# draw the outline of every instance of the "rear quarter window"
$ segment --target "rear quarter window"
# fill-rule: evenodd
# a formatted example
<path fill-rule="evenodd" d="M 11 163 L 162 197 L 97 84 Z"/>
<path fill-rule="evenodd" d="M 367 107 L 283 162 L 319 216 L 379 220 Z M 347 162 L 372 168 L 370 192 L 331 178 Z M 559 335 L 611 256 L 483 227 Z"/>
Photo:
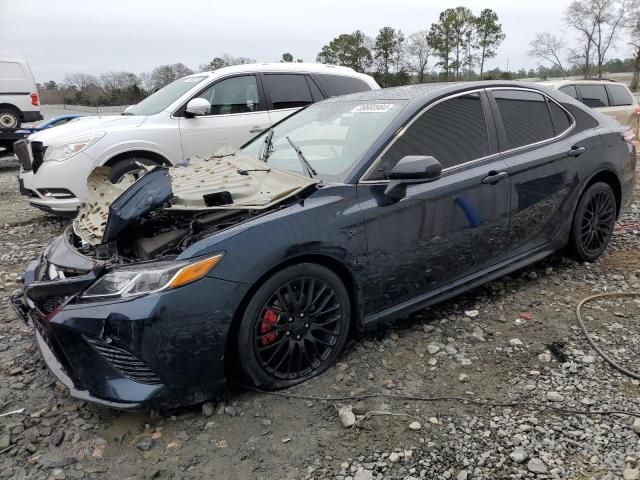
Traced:
<path fill-rule="evenodd" d="M 626 88 L 620 85 L 607 85 L 608 90 L 612 101 L 612 106 L 620 106 L 633 105 L 633 100 Z"/>
<path fill-rule="evenodd" d="M 565 110 L 553 101 L 548 101 L 550 111 L 554 129 L 555 135 L 559 135 L 564 132 L 570 128 L 572 124 L 572 120 Z"/>
<path fill-rule="evenodd" d="M 320 74 L 322 75 L 318 75 L 328 88 L 328 92 L 329 96 L 336 96 L 370 90 L 371 89 L 367 83 L 360 79 L 346 76 Z"/>

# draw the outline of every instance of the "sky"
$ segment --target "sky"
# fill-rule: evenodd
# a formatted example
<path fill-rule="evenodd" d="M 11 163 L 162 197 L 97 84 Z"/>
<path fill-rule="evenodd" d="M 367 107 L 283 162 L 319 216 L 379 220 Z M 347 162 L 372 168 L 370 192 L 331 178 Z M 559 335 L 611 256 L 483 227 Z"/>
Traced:
<path fill-rule="evenodd" d="M 430 27 L 443 9 L 464 5 L 477 14 L 484 8 L 492 8 L 498 15 L 507 38 L 500 47 L 496 58 L 488 62 L 488 69 L 495 67 L 503 69 L 535 68 L 538 63 L 527 56 L 528 44 L 536 32 L 548 31 L 573 39 L 561 17 L 570 0 L 368 0 L 324 0 L 320 2 L 305 0 L 237 0 L 228 2 L 215 0 L 0 0 L 0 57 L 18 57 L 28 60 L 37 82 L 61 81 L 66 73 L 82 72 L 96 75 L 109 71 L 150 72 L 156 65 L 181 62 L 193 69 L 224 53 L 252 58 L 258 61 L 279 61 L 283 52 L 290 52 L 296 57 L 312 63 L 322 46 L 338 35 L 360 29 L 373 38 L 384 25 L 399 28 L 407 35 Z M 623 57 L 630 56 L 629 49 L 621 39 L 612 54 Z"/>

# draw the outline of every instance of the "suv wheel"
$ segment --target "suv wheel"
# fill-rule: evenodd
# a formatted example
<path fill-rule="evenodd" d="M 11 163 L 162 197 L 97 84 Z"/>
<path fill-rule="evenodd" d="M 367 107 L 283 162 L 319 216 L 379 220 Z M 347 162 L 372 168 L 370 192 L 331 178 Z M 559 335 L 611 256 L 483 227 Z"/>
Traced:
<path fill-rule="evenodd" d="M 137 157 L 125 158 L 127 159 L 120 160 L 111 166 L 111 170 L 109 176 L 110 181 L 115 184 L 121 182 L 126 176 L 132 176 L 135 180 L 143 174 L 145 170 L 144 165 L 149 166 L 158 166 L 160 163 L 145 158 Z"/>
<path fill-rule="evenodd" d="M 18 112 L 11 108 L 4 107 L 0 107 L 0 129 L 18 129 L 21 125 L 21 121 L 20 116 Z"/>

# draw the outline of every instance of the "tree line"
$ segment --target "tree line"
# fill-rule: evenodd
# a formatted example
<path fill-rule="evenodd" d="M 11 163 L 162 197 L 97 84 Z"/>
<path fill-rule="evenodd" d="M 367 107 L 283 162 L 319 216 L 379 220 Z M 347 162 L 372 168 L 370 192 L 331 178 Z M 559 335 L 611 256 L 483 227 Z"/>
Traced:
<path fill-rule="evenodd" d="M 359 30 L 339 35 L 322 48 L 316 59 L 320 63 L 341 65 L 350 67 L 357 71 L 372 74 L 381 86 L 386 87 L 406 84 L 414 81 L 421 83 L 428 81 L 445 81 L 481 78 L 485 76 L 486 61 L 497 56 L 497 49 L 505 38 L 498 16 L 492 9 L 484 9 L 476 16 L 469 8 L 460 6 L 456 8 L 449 8 L 441 12 L 437 21 L 428 28 L 405 36 L 402 30 L 387 26 L 380 29 L 374 40 Z"/>
<path fill-rule="evenodd" d="M 564 21 L 568 28 L 562 35 L 546 31 L 536 33 L 529 45 L 528 55 L 538 61 L 539 65 L 553 71 L 555 76 L 579 75 L 588 78 L 594 77 L 601 78 L 607 73 L 614 73 L 616 69 L 623 65 L 633 72 L 632 90 L 637 90 L 640 79 L 640 0 L 573 0 L 564 12 Z M 607 58 L 613 46 L 620 41 L 624 41 L 633 51 L 633 58 L 628 60 L 613 62 Z"/>
<path fill-rule="evenodd" d="M 315 60 L 320 63 L 347 66 L 359 72 L 371 74 L 381 86 L 386 87 L 416 83 L 466 80 L 564 77 L 568 75 L 589 77 L 624 71 L 634 71 L 632 88 L 637 88 L 640 78 L 640 0 L 574 0 L 564 12 L 564 21 L 568 27 L 563 35 L 545 31 L 537 33 L 529 44 L 528 55 L 539 63 L 536 69 L 512 71 L 497 68 L 486 70 L 487 61 L 496 57 L 499 47 L 506 37 L 496 12 L 484 8 L 476 14 L 466 7 L 447 8 L 440 13 L 437 20 L 426 29 L 406 35 L 402 30 L 389 26 L 382 27 L 373 39 L 360 30 L 338 35 L 321 48 Z M 42 103 L 62 103 L 92 105 L 119 105 L 136 103 L 154 91 L 183 76 L 195 71 L 181 63 L 159 65 L 150 72 L 138 74 L 124 71 L 111 71 L 97 76 L 81 73 L 66 74 L 61 83 L 50 81 L 40 85 Z M 254 63 L 254 59 L 225 54 L 197 67 L 197 71 L 211 71 L 231 65 Z M 613 46 L 622 39 L 633 51 L 633 57 L 626 59 L 610 59 L 609 54 Z M 286 51 L 281 58 L 281 62 L 303 62 Z"/>

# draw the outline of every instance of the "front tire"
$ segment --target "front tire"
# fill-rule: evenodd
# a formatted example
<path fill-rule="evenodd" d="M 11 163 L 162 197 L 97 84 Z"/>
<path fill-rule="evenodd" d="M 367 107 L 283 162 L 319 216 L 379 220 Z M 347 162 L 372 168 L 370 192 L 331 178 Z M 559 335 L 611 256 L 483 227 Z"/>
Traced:
<path fill-rule="evenodd" d="M 21 120 L 20 115 L 15 109 L 4 107 L 0 107 L 0 129 L 9 129 L 11 130 L 20 128 L 21 124 Z"/>
<path fill-rule="evenodd" d="M 261 285 L 249 301 L 242 317 L 237 336 L 237 362 L 243 378 L 254 386 L 269 390 L 284 388 L 300 383 L 324 372 L 334 363 L 346 343 L 351 319 L 350 301 L 346 288 L 338 276 L 327 268 L 316 264 L 306 263 L 291 266 L 279 271 Z"/>
<path fill-rule="evenodd" d="M 605 250 L 612 235 L 616 219 L 617 205 L 615 195 L 611 187 L 603 182 L 597 182 L 587 188 L 579 202 L 574 215 L 571 234 L 568 246 L 571 256 L 580 261 L 592 262 L 598 258 Z"/>

